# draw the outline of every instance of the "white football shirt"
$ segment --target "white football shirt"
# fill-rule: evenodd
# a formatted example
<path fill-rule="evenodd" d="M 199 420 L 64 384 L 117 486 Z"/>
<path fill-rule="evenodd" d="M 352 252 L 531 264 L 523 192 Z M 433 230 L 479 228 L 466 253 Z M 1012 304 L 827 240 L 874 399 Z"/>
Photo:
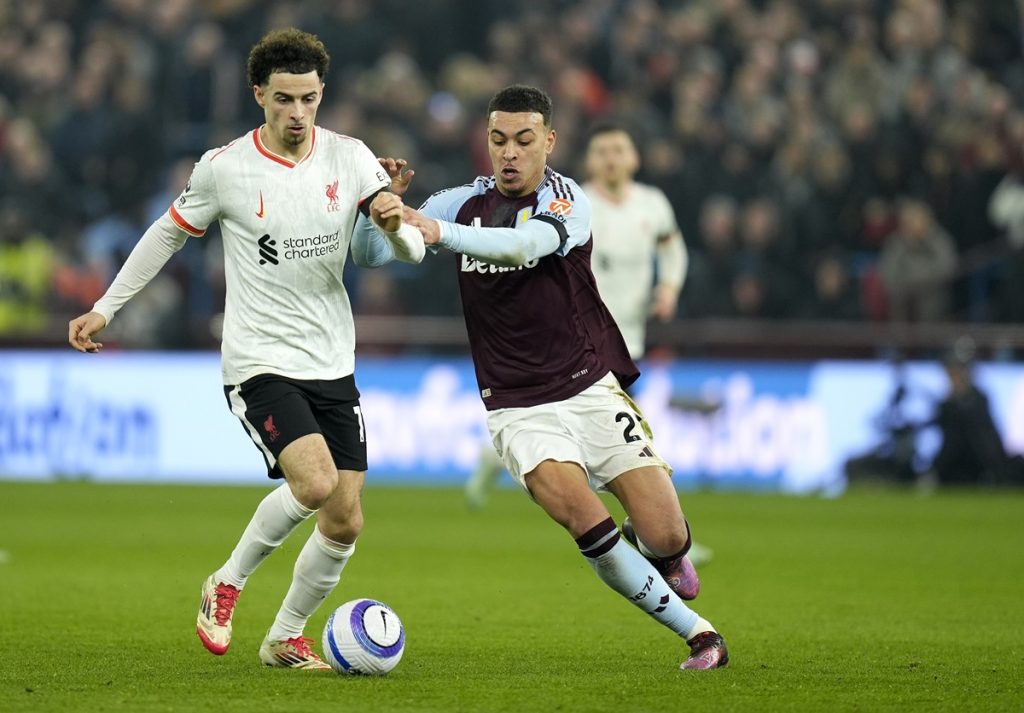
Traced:
<path fill-rule="evenodd" d="M 656 187 L 634 182 L 621 203 L 590 181 L 582 186 L 592 205 L 592 227 L 593 235 L 592 268 L 601 297 L 612 314 L 626 342 L 631 356 L 635 359 L 643 356 L 645 335 L 655 273 L 655 259 L 660 240 L 679 231 L 671 205 L 662 191 Z M 685 275 L 685 259 L 658 259 L 659 282 L 681 288 Z"/>
<path fill-rule="evenodd" d="M 354 373 L 355 336 L 352 312 L 342 275 L 360 202 L 391 182 L 369 149 L 361 141 L 316 127 L 312 128 L 310 152 L 298 162 L 274 154 L 262 144 L 259 128 L 220 148 L 209 151 L 198 161 L 184 190 L 167 211 L 176 226 L 193 236 L 201 236 L 213 221 L 220 222 L 225 254 L 226 301 L 222 346 L 222 371 L 225 384 L 238 384 L 258 374 L 272 373 L 299 379 L 336 379 Z"/>

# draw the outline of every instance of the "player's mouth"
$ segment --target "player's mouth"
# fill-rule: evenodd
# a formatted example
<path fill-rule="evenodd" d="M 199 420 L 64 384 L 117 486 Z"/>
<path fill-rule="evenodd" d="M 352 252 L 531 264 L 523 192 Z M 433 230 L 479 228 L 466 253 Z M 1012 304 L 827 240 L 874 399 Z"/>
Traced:
<path fill-rule="evenodd" d="M 288 133 L 294 136 L 298 136 L 303 134 L 305 130 L 305 127 L 301 125 L 297 126 L 291 126 L 287 127 Z"/>
<path fill-rule="evenodd" d="M 501 169 L 501 175 L 504 180 L 509 181 L 513 180 L 519 175 L 519 171 L 516 168 L 507 166 Z"/>

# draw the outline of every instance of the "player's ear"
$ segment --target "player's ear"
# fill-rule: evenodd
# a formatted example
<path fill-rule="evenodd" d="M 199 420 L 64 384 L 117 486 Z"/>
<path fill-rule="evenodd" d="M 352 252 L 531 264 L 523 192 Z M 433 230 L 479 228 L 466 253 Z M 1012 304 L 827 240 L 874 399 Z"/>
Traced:
<path fill-rule="evenodd" d="M 254 97 L 256 101 L 261 107 L 265 107 L 265 97 L 263 89 L 259 84 L 254 84 L 253 87 Z"/>
<path fill-rule="evenodd" d="M 545 154 L 551 154 L 555 146 L 557 136 L 554 129 L 550 129 L 547 135 L 545 145 Z"/>

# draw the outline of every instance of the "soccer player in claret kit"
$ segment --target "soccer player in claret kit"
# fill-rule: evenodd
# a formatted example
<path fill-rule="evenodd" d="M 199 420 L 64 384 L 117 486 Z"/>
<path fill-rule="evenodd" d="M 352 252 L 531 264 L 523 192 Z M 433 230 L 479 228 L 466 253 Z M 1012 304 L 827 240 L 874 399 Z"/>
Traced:
<path fill-rule="evenodd" d="M 402 200 L 388 191 L 389 177 L 363 142 L 318 128 L 314 123 L 330 61 L 322 43 L 313 35 L 293 29 L 271 32 L 252 48 L 247 65 L 249 83 L 267 123 L 227 145 L 203 154 L 179 198 L 143 235 L 112 284 L 90 312 L 69 323 L 69 342 L 81 352 L 96 352 L 103 346 L 92 339 L 130 298 L 143 288 L 190 236 L 201 237 L 210 224 L 219 220 L 225 251 L 226 302 L 222 346 L 222 371 L 228 405 L 263 455 L 271 478 L 285 478 L 259 505 L 227 561 L 202 584 L 197 636 L 212 654 L 224 654 L 230 645 L 235 606 L 248 577 L 302 521 L 316 514 L 316 527 L 297 558 L 291 585 L 258 653 L 267 666 L 329 670 L 303 634 L 306 622 L 339 581 L 363 525 L 360 498 L 366 470 L 365 432 L 354 375 L 354 325 L 342 273 L 353 235 L 364 235 L 357 262 L 393 259 L 419 263 L 424 254 L 423 238 L 416 229 L 402 223 Z M 369 250 L 365 233 L 378 238 Z"/>
<path fill-rule="evenodd" d="M 545 93 L 531 86 L 510 86 L 496 93 L 488 107 L 487 141 L 494 174 L 432 195 L 418 211 L 405 207 L 405 220 L 419 228 L 429 246 L 448 248 L 453 254 L 476 374 L 494 445 L 513 477 L 546 512 L 570 533 L 585 558 L 605 584 L 689 643 L 690 655 L 680 666 L 685 669 L 713 669 L 729 663 L 725 642 L 710 624 L 682 602 L 697 595 L 700 581 L 686 556 L 691 537 L 670 478 L 670 467 L 658 456 L 646 420 L 624 390 L 640 376 L 620 333 L 598 293 L 591 267 L 591 210 L 589 200 L 574 181 L 545 165 L 555 143 L 551 102 Z M 626 509 L 639 552 L 619 536 L 614 520 L 594 489 L 610 491 Z M 381 159 L 399 193 L 408 187 L 401 165 L 392 159 Z"/>

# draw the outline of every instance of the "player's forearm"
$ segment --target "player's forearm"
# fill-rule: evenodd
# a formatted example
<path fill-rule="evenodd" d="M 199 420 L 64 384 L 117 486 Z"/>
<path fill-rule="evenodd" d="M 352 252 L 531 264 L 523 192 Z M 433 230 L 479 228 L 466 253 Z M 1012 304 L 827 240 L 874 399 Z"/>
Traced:
<path fill-rule="evenodd" d="M 411 264 L 417 264 L 423 261 L 425 253 L 425 246 L 422 235 L 418 229 L 404 222 L 398 230 L 392 233 L 380 231 L 390 245 L 397 260 Z"/>
<path fill-rule="evenodd" d="M 392 243 L 381 233 L 368 217 L 360 214 L 357 219 L 352 239 L 351 250 L 354 262 L 361 267 L 374 268 L 382 266 L 394 260 L 396 256 Z"/>
<path fill-rule="evenodd" d="M 152 224 L 139 240 L 105 294 L 95 304 L 92 311 L 99 313 L 105 318 L 108 324 L 123 305 L 146 286 L 167 262 L 186 242 L 188 235 L 174 225 L 167 213 Z"/>
<path fill-rule="evenodd" d="M 425 248 L 421 232 L 412 226 L 403 224 L 399 230 L 391 233 L 382 230 L 368 218 L 360 214 L 357 220 L 353 235 L 351 248 L 354 262 L 361 267 L 374 268 L 382 266 L 394 260 L 414 264 L 420 263 L 425 255 Z"/>
<path fill-rule="evenodd" d="M 516 267 L 554 252 L 560 247 L 561 240 L 557 230 L 551 224 L 538 220 L 528 220 L 517 228 L 481 228 L 440 221 L 441 244 L 454 252 L 461 253 L 494 265 Z"/>
<path fill-rule="evenodd" d="M 679 233 L 674 233 L 666 239 L 659 242 L 656 250 L 657 260 L 658 284 L 667 288 L 674 288 L 677 292 L 681 290 L 684 283 L 688 269 L 689 258 L 686 246 Z"/>

